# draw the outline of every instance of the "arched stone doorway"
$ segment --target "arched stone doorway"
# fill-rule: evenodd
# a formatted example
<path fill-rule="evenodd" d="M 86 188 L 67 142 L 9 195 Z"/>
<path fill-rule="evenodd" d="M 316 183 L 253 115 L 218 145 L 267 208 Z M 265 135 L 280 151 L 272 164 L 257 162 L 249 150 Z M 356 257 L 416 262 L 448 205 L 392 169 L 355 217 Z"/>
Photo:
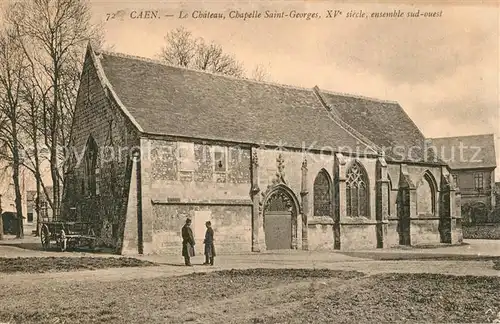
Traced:
<path fill-rule="evenodd" d="M 488 209 L 486 205 L 482 202 L 473 202 L 470 206 L 470 212 L 471 222 L 474 224 L 478 224 L 487 223 L 488 221 Z"/>
<path fill-rule="evenodd" d="M 271 190 L 264 201 L 263 207 L 263 223 L 265 238 L 266 250 L 290 249 L 296 248 L 297 233 L 298 203 L 292 191 L 281 184 Z"/>

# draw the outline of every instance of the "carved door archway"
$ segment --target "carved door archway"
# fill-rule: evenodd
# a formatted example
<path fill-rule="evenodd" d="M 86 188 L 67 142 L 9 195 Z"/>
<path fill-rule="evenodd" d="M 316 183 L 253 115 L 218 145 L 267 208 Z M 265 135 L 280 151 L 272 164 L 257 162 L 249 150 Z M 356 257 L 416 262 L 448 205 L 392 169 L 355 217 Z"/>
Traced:
<path fill-rule="evenodd" d="M 294 248 L 294 241 L 297 237 L 297 205 L 291 193 L 281 187 L 277 187 L 276 189 L 272 190 L 265 200 L 263 208 L 265 242 L 267 250 L 290 249 Z"/>

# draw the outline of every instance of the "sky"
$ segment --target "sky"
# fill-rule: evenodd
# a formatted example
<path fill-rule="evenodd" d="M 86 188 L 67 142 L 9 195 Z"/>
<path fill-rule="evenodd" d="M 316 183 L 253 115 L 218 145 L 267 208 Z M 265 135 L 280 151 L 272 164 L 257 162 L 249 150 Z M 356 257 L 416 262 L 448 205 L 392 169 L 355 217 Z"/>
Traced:
<path fill-rule="evenodd" d="M 497 5 L 472 5 L 471 1 L 456 5 L 427 1 L 425 5 L 415 5 L 366 2 L 286 1 L 222 1 L 184 2 L 90 0 L 94 22 L 103 21 L 107 44 L 113 46 L 114 51 L 134 55 L 155 58 L 164 44 L 164 37 L 168 31 L 183 25 L 196 36 L 217 43 L 243 63 L 247 71 L 259 64 L 265 66 L 273 82 L 311 88 L 316 85 L 325 90 L 398 101 L 426 137 L 440 137 L 494 133 L 496 137 L 497 163 L 500 167 L 499 68 L 499 10 Z M 268 19 L 229 19 L 230 10 L 245 12 L 259 11 L 263 15 L 266 10 L 273 12 L 316 12 L 321 18 L 307 20 L 298 18 Z M 370 14 L 378 12 L 394 12 L 434 12 L 439 17 L 372 18 Z M 225 13 L 226 19 L 195 19 L 190 16 L 194 10 Z M 131 19 L 131 11 L 157 10 L 161 18 L 151 19 Z M 351 11 L 368 13 L 368 18 L 346 18 L 346 14 Z M 341 10 L 343 15 L 333 19 L 326 18 L 328 10 Z M 190 18 L 179 19 L 180 11 L 188 13 Z M 496 179 L 500 181 L 500 171 L 496 171 Z"/>

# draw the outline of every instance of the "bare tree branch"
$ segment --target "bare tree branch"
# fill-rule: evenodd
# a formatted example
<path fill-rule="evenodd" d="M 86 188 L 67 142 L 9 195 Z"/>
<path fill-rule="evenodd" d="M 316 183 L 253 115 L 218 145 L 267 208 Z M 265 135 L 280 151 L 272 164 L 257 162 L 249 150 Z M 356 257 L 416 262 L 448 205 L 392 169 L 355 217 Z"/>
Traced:
<path fill-rule="evenodd" d="M 255 66 L 255 68 L 251 71 L 250 76 L 250 78 L 259 81 L 270 81 L 270 75 L 267 68 L 262 65 L 263 64 L 259 64 Z"/>
<path fill-rule="evenodd" d="M 22 134 L 19 126 L 20 121 L 23 117 L 23 112 L 20 99 L 22 95 L 23 80 L 26 76 L 27 67 L 26 60 L 17 40 L 17 35 L 16 30 L 7 25 L 2 31 L 0 37 L 0 113 L 4 124 L 3 133 L 0 139 L 4 144 L 4 146 L 9 148 L 9 152 L 12 158 L 12 176 L 14 185 L 16 213 L 19 220 L 18 225 L 17 238 L 24 238 L 22 207 L 22 200 L 20 184 L 20 172 L 21 164 L 20 149 L 21 145 L 20 141 Z"/>
<path fill-rule="evenodd" d="M 29 79 L 22 85 L 26 88 L 23 98 L 23 106 L 26 113 L 22 124 L 28 126 L 26 138 L 35 149 L 33 154 L 35 177 L 37 181 L 37 188 L 41 183 L 39 164 L 47 158 L 40 155 L 42 145 L 48 149 L 52 182 L 53 211 L 55 216 L 59 215 L 65 172 L 69 166 L 61 152 L 69 145 L 71 134 L 71 126 L 79 82 L 80 71 L 86 46 L 89 41 L 98 48 L 104 47 L 102 25 L 92 25 L 90 11 L 86 2 L 78 0 L 33 0 L 12 3 L 5 16 L 7 22 L 16 32 L 29 68 Z"/>
<path fill-rule="evenodd" d="M 221 46 L 213 42 L 207 44 L 203 38 L 194 38 L 191 32 L 181 27 L 167 33 L 165 37 L 166 44 L 162 50 L 160 56 L 165 62 L 172 65 L 185 67 L 239 77 L 243 75 L 244 71 L 241 63 L 232 56 L 224 52 Z"/>

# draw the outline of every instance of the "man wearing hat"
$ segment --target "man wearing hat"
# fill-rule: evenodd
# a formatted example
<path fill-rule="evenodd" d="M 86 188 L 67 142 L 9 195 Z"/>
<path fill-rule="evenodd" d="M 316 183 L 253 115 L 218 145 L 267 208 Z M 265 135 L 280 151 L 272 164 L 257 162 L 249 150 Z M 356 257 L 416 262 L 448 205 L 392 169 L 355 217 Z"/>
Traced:
<path fill-rule="evenodd" d="M 207 230 L 206 231 L 204 242 L 205 246 L 204 252 L 205 256 L 205 261 L 204 265 L 214 265 L 214 257 L 216 256 L 215 252 L 214 239 L 214 232 L 211 226 L 211 222 L 207 221 L 205 225 L 206 225 Z"/>
<path fill-rule="evenodd" d="M 195 256 L 194 245 L 195 245 L 194 236 L 191 228 L 190 227 L 191 223 L 191 219 L 187 218 L 185 224 L 182 228 L 182 254 L 184 258 L 186 267 L 187 266 L 191 266 L 190 258 L 194 256 Z"/>

